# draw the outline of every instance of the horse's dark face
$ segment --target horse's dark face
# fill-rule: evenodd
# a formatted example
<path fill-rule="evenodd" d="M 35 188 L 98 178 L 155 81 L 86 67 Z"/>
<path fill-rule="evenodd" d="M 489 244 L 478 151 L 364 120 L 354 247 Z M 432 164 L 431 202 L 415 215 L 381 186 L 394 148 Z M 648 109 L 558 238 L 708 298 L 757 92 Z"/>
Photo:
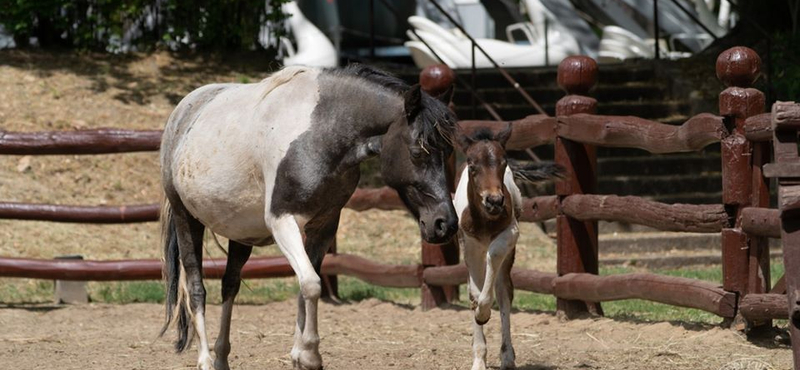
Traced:
<path fill-rule="evenodd" d="M 488 219 L 498 218 L 505 209 L 505 203 L 509 200 L 505 199 L 504 178 L 507 165 L 505 145 L 511 133 L 511 125 L 493 137 L 489 131 L 478 132 L 475 136 L 469 136 L 459 132 L 458 137 L 459 146 L 466 155 L 468 167 L 470 203 L 481 204 L 480 209 Z"/>
<path fill-rule="evenodd" d="M 405 204 L 418 220 L 422 238 L 429 243 L 442 243 L 451 238 L 457 230 L 458 218 L 454 209 L 446 177 L 445 162 L 452 152 L 452 145 L 449 141 L 455 124 L 455 118 L 443 102 L 420 91 L 419 86 L 417 84 L 404 94 L 405 104 L 405 116 L 392 124 L 383 139 L 381 153 L 381 170 L 384 181 L 397 191 Z"/>

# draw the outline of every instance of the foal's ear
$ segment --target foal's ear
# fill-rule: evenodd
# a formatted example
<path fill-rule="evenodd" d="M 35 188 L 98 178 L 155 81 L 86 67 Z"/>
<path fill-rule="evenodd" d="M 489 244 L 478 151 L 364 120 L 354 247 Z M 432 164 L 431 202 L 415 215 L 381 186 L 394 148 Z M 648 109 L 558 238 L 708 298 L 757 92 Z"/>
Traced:
<path fill-rule="evenodd" d="M 496 134 L 495 136 L 495 140 L 497 141 L 505 148 L 508 141 L 511 135 L 512 131 L 512 126 L 511 122 L 507 122 L 507 126 L 501 131 Z"/>
<path fill-rule="evenodd" d="M 450 86 L 445 92 L 435 97 L 446 105 L 448 105 L 452 100 L 454 93 L 454 85 L 450 85 Z"/>
<path fill-rule="evenodd" d="M 463 152 L 466 152 L 467 148 L 473 144 L 474 140 L 470 136 L 468 132 L 463 128 L 462 128 L 460 124 L 456 123 L 456 130 L 455 134 L 456 142 L 457 147 Z"/>
<path fill-rule="evenodd" d="M 408 90 L 403 94 L 405 104 L 404 105 L 406 116 L 409 120 L 409 123 L 411 123 L 411 118 L 415 116 L 421 108 L 421 98 L 422 100 L 421 92 L 419 84 L 415 84 Z"/>

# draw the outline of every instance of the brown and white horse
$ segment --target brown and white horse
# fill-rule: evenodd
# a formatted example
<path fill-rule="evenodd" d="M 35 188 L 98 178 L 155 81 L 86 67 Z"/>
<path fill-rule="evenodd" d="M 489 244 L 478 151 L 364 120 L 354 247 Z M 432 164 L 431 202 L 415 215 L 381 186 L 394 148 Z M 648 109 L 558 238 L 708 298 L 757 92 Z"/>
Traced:
<path fill-rule="evenodd" d="M 482 326 L 490 319 L 492 305 L 496 294 L 500 312 L 502 330 L 501 369 L 515 368 L 515 355 L 511 340 L 510 325 L 510 310 L 513 297 L 513 287 L 510 274 L 514 262 L 515 248 L 519 233 L 518 220 L 521 213 L 521 195 L 513 177 L 529 181 L 538 181 L 561 176 L 560 167 L 552 164 L 539 164 L 511 169 L 507 162 L 505 146 L 511 133 L 511 124 L 495 136 L 489 129 L 481 129 L 470 135 L 458 131 L 458 144 L 467 157 L 467 164 L 460 177 L 454 200 L 455 209 L 460 218 L 458 236 L 469 275 L 469 294 L 474 312 L 473 329 L 473 370 L 486 370 L 486 342 Z"/>

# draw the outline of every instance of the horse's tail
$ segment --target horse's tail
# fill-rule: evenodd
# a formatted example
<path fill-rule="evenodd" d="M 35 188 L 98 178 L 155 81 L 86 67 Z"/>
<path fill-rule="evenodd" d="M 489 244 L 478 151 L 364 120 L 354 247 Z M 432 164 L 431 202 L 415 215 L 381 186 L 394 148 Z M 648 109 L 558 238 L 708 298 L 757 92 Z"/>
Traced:
<path fill-rule="evenodd" d="M 159 336 L 163 335 L 173 321 L 177 322 L 178 337 L 175 343 L 175 350 L 180 353 L 190 345 L 189 324 L 191 311 L 188 306 L 188 291 L 185 274 L 180 258 L 176 229 L 173 218 L 173 211 L 169 201 L 164 196 L 162 200 L 160 221 L 163 245 L 163 260 L 162 273 L 165 284 L 166 296 L 165 304 L 166 308 L 166 319 Z"/>
<path fill-rule="evenodd" d="M 551 162 L 546 162 L 522 164 L 509 161 L 509 166 L 514 174 L 514 178 L 521 181 L 532 182 L 537 182 L 552 179 L 560 179 L 564 178 L 564 168 L 561 166 Z"/>

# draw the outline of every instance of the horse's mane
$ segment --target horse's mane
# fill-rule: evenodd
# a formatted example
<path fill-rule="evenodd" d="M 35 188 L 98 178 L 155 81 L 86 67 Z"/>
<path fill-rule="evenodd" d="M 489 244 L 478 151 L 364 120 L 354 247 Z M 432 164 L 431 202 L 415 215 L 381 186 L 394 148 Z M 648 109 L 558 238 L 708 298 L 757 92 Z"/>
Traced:
<path fill-rule="evenodd" d="M 266 98 L 266 96 L 276 88 L 288 82 L 297 75 L 306 71 L 310 68 L 299 66 L 288 66 L 272 74 L 268 77 L 261 81 L 263 88 L 261 95 L 262 99 Z"/>
<path fill-rule="evenodd" d="M 419 125 L 420 135 L 423 144 L 440 150 L 452 147 L 456 118 L 445 104 L 423 92 L 421 101 L 422 109 L 418 112 L 417 121 L 424 123 L 432 123 Z M 354 76 L 378 85 L 401 95 L 411 88 L 405 81 L 390 73 L 364 64 L 355 63 L 339 69 L 329 70 L 333 73 L 348 76 Z"/>

